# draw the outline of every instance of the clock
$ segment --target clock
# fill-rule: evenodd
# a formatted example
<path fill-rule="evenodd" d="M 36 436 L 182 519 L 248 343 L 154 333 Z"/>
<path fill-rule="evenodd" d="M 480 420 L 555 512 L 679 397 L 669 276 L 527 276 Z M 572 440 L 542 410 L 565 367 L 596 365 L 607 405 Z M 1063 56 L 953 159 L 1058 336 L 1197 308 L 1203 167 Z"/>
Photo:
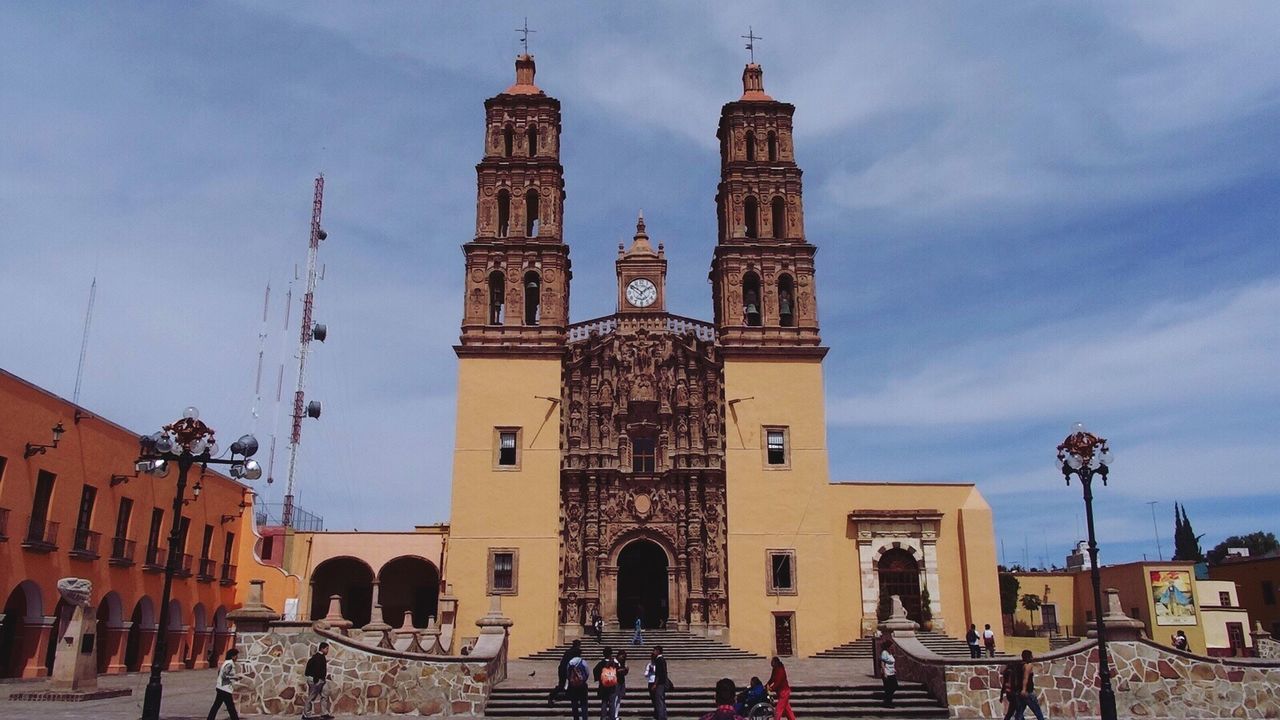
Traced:
<path fill-rule="evenodd" d="M 625 295 L 628 302 L 635 307 L 643 308 L 651 305 L 657 300 L 657 289 L 653 282 L 646 278 L 638 278 L 628 283 Z"/>

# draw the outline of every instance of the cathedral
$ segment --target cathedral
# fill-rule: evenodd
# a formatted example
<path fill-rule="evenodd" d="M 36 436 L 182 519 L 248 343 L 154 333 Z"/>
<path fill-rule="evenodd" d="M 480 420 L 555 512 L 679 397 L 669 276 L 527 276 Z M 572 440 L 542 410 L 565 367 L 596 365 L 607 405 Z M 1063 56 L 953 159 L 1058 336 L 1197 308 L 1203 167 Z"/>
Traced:
<path fill-rule="evenodd" d="M 667 627 L 714 638 L 760 654 L 810 655 L 871 633 L 891 594 L 899 594 L 913 619 L 956 636 L 971 623 L 1001 625 L 991 509 L 972 484 L 831 482 L 828 475 L 822 362 L 827 352 L 820 333 L 814 245 L 806 238 L 802 186 L 793 133 L 794 106 L 767 95 L 760 65 L 745 66 L 742 96 L 723 105 L 718 130 L 722 173 L 715 193 L 718 234 L 710 256 L 711 321 L 673 315 L 666 310 L 666 253 L 638 218 L 632 242 L 617 249 L 617 311 L 610 316 L 570 321 L 571 250 L 565 236 L 560 102 L 537 87 L 533 56 L 520 55 L 514 84 L 485 102 L 484 155 L 477 166 L 476 236 L 463 246 L 465 259 L 451 515 L 443 577 L 462 633 L 489 609 L 491 596 L 502 596 L 502 612 L 512 619 L 511 652 L 523 656 L 579 635 L 597 613 L 608 626 Z"/>

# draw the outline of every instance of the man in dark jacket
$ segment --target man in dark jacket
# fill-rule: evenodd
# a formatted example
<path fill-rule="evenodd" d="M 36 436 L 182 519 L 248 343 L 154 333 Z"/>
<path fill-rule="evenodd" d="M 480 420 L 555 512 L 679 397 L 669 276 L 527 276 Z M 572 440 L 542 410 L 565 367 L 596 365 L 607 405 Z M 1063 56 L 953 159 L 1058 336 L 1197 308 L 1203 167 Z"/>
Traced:
<path fill-rule="evenodd" d="M 326 707 L 327 699 L 324 693 L 326 682 L 328 678 L 326 657 L 329 650 L 329 642 L 320 642 L 317 651 L 309 660 L 304 671 L 308 684 L 307 695 L 303 715 L 304 720 L 332 720 L 333 716 Z"/>
<path fill-rule="evenodd" d="M 548 698 L 548 706 L 553 705 L 554 703 L 566 689 L 567 679 L 567 669 L 569 662 L 572 658 L 581 656 L 582 652 L 581 647 L 581 641 L 575 639 L 562 655 L 558 665 L 558 680 L 556 685 L 550 692 Z"/>
<path fill-rule="evenodd" d="M 668 674 L 667 662 L 663 654 L 663 649 L 661 645 L 653 647 L 652 656 L 652 663 L 654 667 L 654 680 L 651 690 L 655 720 L 667 720 L 666 693 L 672 686 Z"/>

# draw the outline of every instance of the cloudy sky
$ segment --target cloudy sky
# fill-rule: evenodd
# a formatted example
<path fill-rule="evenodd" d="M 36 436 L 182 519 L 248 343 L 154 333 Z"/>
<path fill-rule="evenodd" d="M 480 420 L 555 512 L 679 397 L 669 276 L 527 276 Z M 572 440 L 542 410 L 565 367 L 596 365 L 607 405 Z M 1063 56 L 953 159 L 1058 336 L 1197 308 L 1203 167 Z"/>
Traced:
<path fill-rule="evenodd" d="M 719 106 L 739 96 L 745 29 L 754 26 L 769 93 L 796 105 L 797 157 L 805 171 L 808 238 L 817 245 L 833 479 L 977 482 L 992 504 L 1008 562 L 1059 562 L 1083 525 L 1078 486 L 1066 487 L 1052 465 L 1054 448 L 1077 418 L 1113 441 L 1113 484 L 1098 493 L 1105 561 L 1156 557 L 1154 506 L 1168 557 L 1174 500 L 1184 503 L 1207 548 L 1229 534 L 1280 528 L 1280 53 L 1280 3 L 735 3 L 730 10 L 702 3 L 204 3 L 5 3 L 0 12 L 0 367 L 70 398 L 91 280 L 98 281 L 81 404 L 138 431 L 154 429 L 194 403 L 221 435 L 281 433 L 273 485 L 258 487 L 268 503 L 281 500 L 289 407 L 275 403 L 275 377 L 297 337 L 298 306 L 283 331 L 286 292 L 305 256 L 313 175 L 326 172 L 324 268 L 316 312 L 331 334 L 314 352 L 307 395 L 324 402 L 324 418 L 306 423 L 298 474 L 300 503 L 335 529 L 395 529 L 447 519 L 462 269 L 460 246 L 474 229 L 474 165 L 482 154 L 483 100 L 510 84 L 519 24 L 528 15 L 540 86 L 563 102 L 566 229 L 574 260 L 573 319 L 613 312 L 613 256 L 640 208 L 671 256 L 671 310 L 709 320 Z M 270 287 L 261 417 L 252 416 L 264 290 Z"/>

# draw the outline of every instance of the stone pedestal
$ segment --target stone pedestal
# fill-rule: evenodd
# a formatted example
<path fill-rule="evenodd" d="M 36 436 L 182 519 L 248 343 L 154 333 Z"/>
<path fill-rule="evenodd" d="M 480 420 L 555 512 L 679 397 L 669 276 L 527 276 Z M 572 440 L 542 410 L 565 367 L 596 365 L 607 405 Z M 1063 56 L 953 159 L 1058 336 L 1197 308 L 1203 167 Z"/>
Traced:
<path fill-rule="evenodd" d="M 252 579 L 250 583 L 250 588 L 244 606 L 227 614 L 227 618 L 235 623 L 237 632 L 266 632 L 269 623 L 280 619 L 280 614 L 264 604 L 263 587 L 266 581 L 259 579 Z"/>
<path fill-rule="evenodd" d="M 919 624 L 909 619 L 904 606 L 899 595 L 891 595 L 891 601 L 892 611 L 890 617 L 878 626 L 881 633 L 889 636 L 914 635 L 915 631 L 919 629 Z"/>
<path fill-rule="evenodd" d="M 1106 611 L 1102 619 L 1106 632 L 1108 642 L 1117 641 L 1134 641 L 1145 635 L 1145 625 L 1139 620 L 1130 617 L 1125 614 L 1120 602 L 1118 589 L 1108 587 L 1105 592 Z M 1097 635 L 1096 628 L 1088 630 L 1088 637 L 1095 639 Z"/>
<path fill-rule="evenodd" d="M 93 690 L 97 688 L 96 650 L 96 614 L 90 614 L 86 606 L 76 606 L 64 632 L 57 640 L 52 678 L 49 686 L 55 690 Z"/>

